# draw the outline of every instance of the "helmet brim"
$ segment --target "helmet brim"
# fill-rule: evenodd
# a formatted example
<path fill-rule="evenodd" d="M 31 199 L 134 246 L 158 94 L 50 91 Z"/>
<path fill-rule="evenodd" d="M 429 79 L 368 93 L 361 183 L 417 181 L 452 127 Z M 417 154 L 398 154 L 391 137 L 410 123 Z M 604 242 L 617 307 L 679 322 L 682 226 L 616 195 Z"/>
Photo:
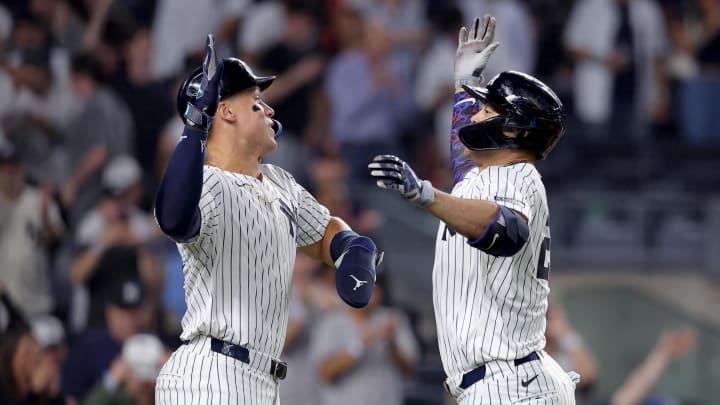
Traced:
<path fill-rule="evenodd" d="M 265 77 L 257 77 L 256 79 L 256 83 L 257 85 L 260 89 L 262 91 L 266 90 L 274 81 L 276 78 L 276 76 L 267 76 Z"/>
<path fill-rule="evenodd" d="M 466 92 L 472 96 L 477 99 L 483 100 L 483 101 L 487 100 L 487 96 L 489 92 L 487 88 L 483 87 L 475 87 L 466 85 L 462 85 L 462 87 Z"/>

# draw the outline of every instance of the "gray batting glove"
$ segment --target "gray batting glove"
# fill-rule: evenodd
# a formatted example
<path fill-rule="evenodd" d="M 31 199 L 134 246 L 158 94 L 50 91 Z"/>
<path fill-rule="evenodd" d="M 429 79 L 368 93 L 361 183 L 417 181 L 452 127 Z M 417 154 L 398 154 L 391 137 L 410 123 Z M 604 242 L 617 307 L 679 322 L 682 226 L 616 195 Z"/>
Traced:
<path fill-rule="evenodd" d="M 499 45 L 499 42 L 494 42 L 495 29 L 496 22 L 494 17 L 489 15 L 485 15 L 481 22 L 479 18 L 475 18 L 473 25 L 469 31 L 463 26 L 459 32 L 458 46 L 455 59 L 455 83 L 458 88 L 463 85 L 478 86 L 483 82 L 482 74 L 488 62 L 490 57 Z"/>
<path fill-rule="evenodd" d="M 434 189 L 430 181 L 420 179 L 408 164 L 397 157 L 392 155 L 380 155 L 375 157 L 368 166 L 371 175 L 377 179 L 376 183 L 378 187 L 399 192 L 403 198 L 415 205 L 425 208 L 434 202 Z"/>

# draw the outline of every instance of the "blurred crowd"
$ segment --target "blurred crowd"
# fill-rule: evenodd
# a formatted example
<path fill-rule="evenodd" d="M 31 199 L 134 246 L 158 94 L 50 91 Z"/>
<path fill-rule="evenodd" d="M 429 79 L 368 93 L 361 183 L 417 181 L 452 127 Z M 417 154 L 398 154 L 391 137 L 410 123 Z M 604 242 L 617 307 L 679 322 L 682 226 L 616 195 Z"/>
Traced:
<path fill-rule="evenodd" d="M 151 215 L 157 184 L 183 128 L 175 106 L 176 89 L 191 69 L 199 65 L 206 33 L 214 32 L 220 56 L 239 56 L 263 73 L 279 77 L 263 96 L 285 128 L 277 150 L 266 159 L 291 171 L 335 215 L 348 218 L 356 231 L 371 235 L 382 222 L 382 214 L 366 207 L 356 193 L 369 182 L 366 165 L 376 153 L 395 153 L 409 160 L 421 175 L 443 189 L 451 183 L 448 158 L 454 59 L 459 27 L 488 12 L 496 17 L 499 48 L 485 71 L 486 79 L 506 69 L 528 72 L 551 84 L 565 102 L 570 118 L 566 137 L 542 169 L 550 194 L 566 190 L 666 190 L 707 195 L 720 191 L 717 153 L 720 149 L 720 110 L 714 96 L 720 93 L 720 0 L 274 0 L 4 0 L 0 6 L 0 285 L 6 305 L 0 352 L 0 402 L 9 403 L 11 397 L 71 398 L 74 404 L 152 403 L 152 381 L 168 351 L 178 346 L 179 324 L 185 309 L 181 260 L 173 243 L 160 233 Z M 389 288 L 379 288 L 377 303 L 363 311 L 347 311 L 326 283 L 333 274 L 298 255 L 292 310 L 285 355 L 291 364 L 284 403 L 361 403 L 403 403 L 402 375 L 412 375 L 421 357 L 434 343 L 418 342 L 412 315 L 393 305 Z M 682 214 L 668 222 L 671 235 L 688 227 Z M 356 344 L 336 346 L 338 333 L 362 339 Z M 578 238 L 597 243 L 597 236 L 580 231 Z M 19 355 L 31 370 L 16 369 L 17 359 Z M 368 399 L 368 385 L 379 398 Z M 628 230 L 611 222 L 616 232 Z"/>

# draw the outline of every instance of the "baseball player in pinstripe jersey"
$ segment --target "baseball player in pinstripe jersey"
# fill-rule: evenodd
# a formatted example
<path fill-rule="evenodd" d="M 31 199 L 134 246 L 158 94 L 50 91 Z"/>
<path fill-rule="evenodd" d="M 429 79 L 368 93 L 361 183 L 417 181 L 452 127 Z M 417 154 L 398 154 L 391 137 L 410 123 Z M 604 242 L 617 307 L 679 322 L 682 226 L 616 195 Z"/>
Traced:
<path fill-rule="evenodd" d="M 185 342 L 164 365 L 156 384 L 157 404 L 279 404 L 278 384 L 286 375 L 287 365 L 279 359 L 285 336 L 296 247 L 336 268 L 336 285 L 339 296 L 349 305 L 360 308 L 368 304 L 375 282 L 375 269 L 382 257 L 372 240 L 354 233 L 341 219 L 334 217 L 285 171 L 277 166 L 261 164 L 262 157 L 273 150 L 282 127 L 273 117 L 273 110 L 262 101 L 262 91 L 272 84 L 274 77 L 258 77 L 244 62 L 233 57 L 217 61 L 211 34 L 207 41 L 204 64 L 189 75 L 178 94 L 178 111 L 185 123 L 185 130 L 169 162 L 157 196 L 155 214 L 161 229 L 177 242 L 183 261 L 185 297 L 188 309 L 183 319 L 181 339 Z"/>
<path fill-rule="evenodd" d="M 456 93 L 451 135 L 451 153 L 455 184 L 450 195 L 434 188 L 429 181 L 419 179 L 408 164 L 391 155 L 377 156 L 369 167 L 379 187 L 398 191 L 408 201 L 427 210 L 441 220 L 437 235 L 433 276 L 433 297 L 440 352 L 446 374 L 445 389 L 461 404 L 574 404 L 574 385 L 578 374 L 567 374 L 543 351 L 550 257 L 549 213 L 544 185 L 533 162 L 546 157 L 564 133 L 565 115 L 560 99 L 546 85 L 526 74 L 509 71 L 498 74 L 483 88 L 481 72 L 498 44 L 493 42 L 495 18 L 486 16 L 469 29 L 461 28 L 455 64 Z"/>

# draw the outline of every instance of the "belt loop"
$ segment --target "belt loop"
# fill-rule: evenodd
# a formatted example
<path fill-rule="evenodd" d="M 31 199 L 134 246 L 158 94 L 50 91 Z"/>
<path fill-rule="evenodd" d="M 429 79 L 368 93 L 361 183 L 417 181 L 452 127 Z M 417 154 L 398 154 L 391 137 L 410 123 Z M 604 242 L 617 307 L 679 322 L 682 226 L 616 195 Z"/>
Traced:
<path fill-rule="evenodd" d="M 286 379 L 287 373 L 287 362 L 281 361 L 271 360 L 271 375 L 277 379 L 282 380 Z"/>

